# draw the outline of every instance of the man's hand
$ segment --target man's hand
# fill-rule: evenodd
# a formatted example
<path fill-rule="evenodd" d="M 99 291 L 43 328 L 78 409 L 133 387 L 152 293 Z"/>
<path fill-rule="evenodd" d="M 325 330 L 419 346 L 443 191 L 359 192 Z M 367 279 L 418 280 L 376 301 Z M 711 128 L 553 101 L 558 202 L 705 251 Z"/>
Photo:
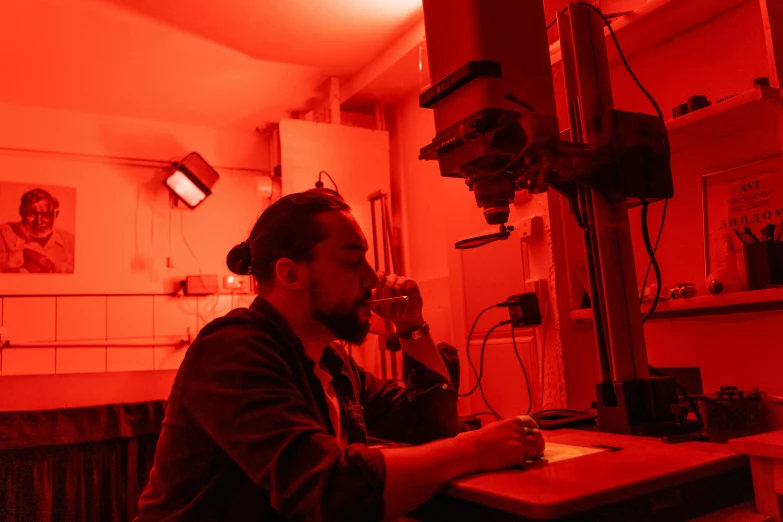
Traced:
<path fill-rule="evenodd" d="M 494 422 L 478 430 L 463 433 L 458 436 L 464 438 L 472 449 L 473 455 L 476 460 L 476 469 L 481 472 L 494 471 L 522 465 L 527 461 L 539 458 L 544 455 L 545 443 L 535 420 L 527 416 L 520 416 Z"/>
<path fill-rule="evenodd" d="M 392 274 L 387 275 L 383 271 L 378 271 L 379 283 L 373 294 L 374 299 L 402 296 L 408 296 L 408 300 L 397 303 L 373 306 L 371 310 L 379 316 L 392 322 L 398 332 L 411 332 L 421 327 L 424 322 L 422 314 L 423 302 L 417 283 L 412 280 Z"/>
<path fill-rule="evenodd" d="M 25 262 L 24 267 L 28 272 L 35 273 L 55 273 L 56 268 L 53 262 L 44 254 L 33 249 L 28 248 L 25 246 L 23 253 Z"/>

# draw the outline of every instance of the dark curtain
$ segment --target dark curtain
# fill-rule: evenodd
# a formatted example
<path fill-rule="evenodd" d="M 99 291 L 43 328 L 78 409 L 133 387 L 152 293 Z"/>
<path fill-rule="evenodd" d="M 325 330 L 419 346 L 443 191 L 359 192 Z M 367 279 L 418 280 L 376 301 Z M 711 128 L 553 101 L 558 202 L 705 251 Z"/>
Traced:
<path fill-rule="evenodd" d="M 48 411 L 0 413 L 0 522 L 125 521 L 134 517 L 138 495 L 147 479 L 165 407 L 163 400 L 155 402 Z"/>
<path fill-rule="evenodd" d="M 127 487 L 127 445 L 125 441 L 116 440 L 92 443 L 8 451 L 0 453 L 0 491 L 3 501 L 0 505 L 0 521 L 110 521 L 117 522 L 126 520 L 128 510 Z"/>

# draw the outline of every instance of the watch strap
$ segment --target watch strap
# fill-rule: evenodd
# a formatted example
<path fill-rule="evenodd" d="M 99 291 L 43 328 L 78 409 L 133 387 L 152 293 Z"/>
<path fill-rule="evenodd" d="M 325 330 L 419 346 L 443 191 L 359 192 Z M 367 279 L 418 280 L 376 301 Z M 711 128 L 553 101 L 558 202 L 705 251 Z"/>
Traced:
<path fill-rule="evenodd" d="M 430 329 L 428 323 L 424 322 L 421 327 L 417 329 L 410 332 L 398 332 L 397 334 L 398 338 L 405 340 L 414 340 L 422 337 L 428 334 Z"/>

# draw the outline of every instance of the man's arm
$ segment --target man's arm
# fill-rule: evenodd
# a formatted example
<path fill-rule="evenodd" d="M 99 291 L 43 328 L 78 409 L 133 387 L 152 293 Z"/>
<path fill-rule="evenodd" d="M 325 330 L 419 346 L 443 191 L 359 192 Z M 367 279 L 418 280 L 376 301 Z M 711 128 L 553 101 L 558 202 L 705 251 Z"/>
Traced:
<path fill-rule="evenodd" d="M 466 438 L 460 436 L 421 445 L 401 448 L 381 449 L 386 465 L 386 481 L 384 493 L 384 520 L 391 520 L 408 514 L 432 497 L 449 482 L 461 476 L 476 473 L 480 469 L 474 453 Z"/>
<path fill-rule="evenodd" d="M 391 520 L 409 513 L 425 502 L 450 481 L 463 475 L 479 472 L 499 470 L 522 465 L 525 461 L 540 457 L 544 450 L 544 442 L 535 421 L 528 417 L 519 417 L 493 423 L 479 430 L 463 433 L 455 437 L 417 446 L 381 450 L 386 463 L 386 481 L 384 493 L 385 520 Z"/>
<path fill-rule="evenodd" d="M 456 349 L 444 343 L 437 346 L 428 333 L 425 337 L 411 341 L 401 341 L 403 348 L 403 372 L 405 387 L 387 379 L 381 379 L 357 366 L 361 392 L 360 401 L 364 409 L 364 419 L 370 436 L 390 441 L 417 444 L 458 435 L 460 428 L 457 405 L 459 378 L 459 363 Z M 406 350 L 408 344 L 412 344 L 439 359 L 443 368 L 447 368 L 448 379 L 411 354 L 417 352 Z"/>
<path fill-rule="evenodd" d="M 457 349 L 443 343 L 437 346 L 430 334 L 426 334 L 410 340 L 400 338 L 403 357 L 404 388 L 391 381 L 378 378 L 358 367 L 362 391 L 361 400 L 368 432 L 372 436 L 396 442 L 421 443 L 456 435 L 460 428 L 457 409 L 459 378 L 459 365 Z M 421 329 L 424 324 L 422 313 L 423 301 L 417 284 L 412 280 L 379 272 L 379 285 L 375 293 L 376 297 L 387 298 L 403 295 L 408 297 L 406 302 L 381 306 L 374 309 L 377 316 L 392 322 L 398 333 L 409 334 Z"/>

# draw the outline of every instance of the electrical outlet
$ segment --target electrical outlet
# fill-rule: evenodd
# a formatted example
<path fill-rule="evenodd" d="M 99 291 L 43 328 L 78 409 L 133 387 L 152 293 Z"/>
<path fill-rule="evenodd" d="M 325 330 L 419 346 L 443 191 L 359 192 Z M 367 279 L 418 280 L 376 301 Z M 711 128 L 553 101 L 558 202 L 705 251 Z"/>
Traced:
<path fill-rule="evenodd" d="M 544 227 L 543 218 L 540 216 L 532 216 L 520 220 L 518 224 L 518 229 L 521 239 L 526 240 L 538 238 L 543 238 Z"/>

